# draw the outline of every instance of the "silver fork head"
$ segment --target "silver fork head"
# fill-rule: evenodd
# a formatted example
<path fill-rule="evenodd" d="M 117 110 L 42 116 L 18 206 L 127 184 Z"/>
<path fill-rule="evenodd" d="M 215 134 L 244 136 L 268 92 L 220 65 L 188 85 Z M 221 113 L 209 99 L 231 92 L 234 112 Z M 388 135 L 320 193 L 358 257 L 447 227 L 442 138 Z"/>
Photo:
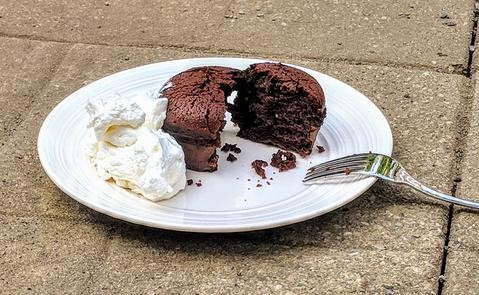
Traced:
<path fill-rule="evenodd" d="M 427 195 L 440 200 L 467 207 L 479 210 L 479 202 L 460 198 L 436 191 L 422 184 L 409 175 L 403 167 L 394 159 L 386 155 L 371 153 L 362 153 L 348 156 L 333 160 L 311 167 L 302 182 L 311 182 L 317 179 L 333 175 L 349 174 L 352 173 L 372 176 L 396 183 L 405 184 Z"/>
<path fill-rule="evenodd" d="M 342 174 L 347 175 L 353 172 L 356 173 L 365 169 L 366 165 L 368 159 L 371 154 L 355 154 L 343 157 L 322 163 L 312 167 L 308 169 L 308 172 L 302 182 L 307 182 L 318 179 L 323 177 L 337 175 Z"/>
<path fill-rule="evenodd" d="M 355 154 L 336 159 L 311 167 L 302 182 L 309 182 L 324 177 L 343 174 L 344 175 L 348 175 L 352 173 L 374 176 L 389 180 L 393 179 L 395 174 L 399 168 L 399 163 L 390 157 L 385 155 L 373 153 L 363 153 L 359 154 Z"/>

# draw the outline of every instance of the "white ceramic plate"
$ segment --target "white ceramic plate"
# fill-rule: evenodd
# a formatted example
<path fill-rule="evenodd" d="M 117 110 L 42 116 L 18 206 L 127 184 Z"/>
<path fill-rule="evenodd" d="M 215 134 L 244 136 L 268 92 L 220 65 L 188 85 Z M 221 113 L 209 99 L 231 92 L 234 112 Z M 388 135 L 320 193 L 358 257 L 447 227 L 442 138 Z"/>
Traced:
<path fill-rule="evenodd" d="M 272 154 L 277 148 L 248 141 L 235 136 L 237 130 L 229 121 L 222 133 L 222 142 L 237 143 L 243 152 L 237 155 L 238 160 L 232 163 L 226 161 L 227 153 L 219 152 L 219 170 L 213 173 L 187 171 L 187 177 L 196 181 L 201 180 L 202 186 L 191 185 L 170 200 L 154 203 L 126 190 L 100 179 L 90 164 L 85 153 L 88 117 L 85 107 L 88 99 L 93 99 L 116 92 L 128 97 L 150 90 L 159 89 L 164 82 L 175 74 L 194 66 L 217 65 L 243 69 L 250 65 L 264 60 L 230 58 L 197 58 L 156 63 L 127 70 L 101 79 L 82 88 L 69 96 L 56 106 L 43 123 L 38 140 L 38 151 L 43 168 L 55 184 L 67 194 L 79 202 L 95 210 L 122 220 L 153 227 L 192 232 L 233 232 L 254 230 L 275 227 L 302 221 L 328 212 L 342 206 L 359 196 L 375 182 L 376 178 L 355 178 L 338 182 L 319 185 L 304 185 L 301 181 L 308 167 L 327 160 L 354 153 L 371 151 L 390 155 L 393 147 L 392 135 L 387 121 L 380 111 L 368 98 L 349 86 L 333 78 L 309 69 L 299 67 L 317 79 L 323 87 L 327 101 L 327 117 L 316 142 L 327 150 L 321 154 L 314 150 L 311 156 L 304 158 L 298 156 L 297 168 L 281 173 L 269 166 L 266 170 L 269 184 L 259 178 L 251 168 L 250 163 L 256 159 L 270 160 Z"/>

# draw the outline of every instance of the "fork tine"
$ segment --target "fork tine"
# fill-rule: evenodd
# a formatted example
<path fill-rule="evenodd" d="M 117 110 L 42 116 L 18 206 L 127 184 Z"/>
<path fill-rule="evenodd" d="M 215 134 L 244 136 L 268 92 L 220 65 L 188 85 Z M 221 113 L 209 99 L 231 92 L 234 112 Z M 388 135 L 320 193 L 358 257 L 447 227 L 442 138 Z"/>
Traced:
<path fill-rule="evenodd" d="M 308 169 L 309 171 L 313 171 L 319 169 L 323 169 L 326 167 L 338 164 L 346 163 L 350 163 L 352 161 L 356 162 L 357 161 L 363 161 L 367 159 L 372 154 L 368 153 L 364 153 L 360 154 L 355 154 L 339 158 L 315 165 Z"/>
<path fill-rule="evenodd" d="M 324 169 L 319 169 L 306 173 L 305 178 L 321 176 L 322 175 L 330 172 L 334 174 L 335 172 L 340 173 L 342 173 L 348 170 L 353 169 L 364 169 L 365 167 L 365 163 L 363 162 L 359 162 L 361 163 L 345 163 L 331 167 L 327 167 Z"/>
<path fill-rule="evenodd" d="M 343 167 L 339 167 L 332 169 L 311 172 L 307 174 L 303 180 L 303 182 L 307 182 L 318 178 L 335 175 L 343 174 L 347 175 L 352 172 L 355 172 L 362 171 L 364 167 L 364 165 L 356 165 L 354 166 L 350 165 Z"/>
<path fill-rule="evenodd" d="M 331 163 L 327 162 L 320 165 L 315 169 L 313 170 L 309 169 L 307 173 L 307 175 L 313 173 L 315 173 L 323 171 L 327 171 L 338 168 L 347 168 L 352 166 L 356 166 L 365 167 L 366 162 L 365 159 L 358 159 L 360 160 L 355 160 L 344 162 L 335 163 Z"/>

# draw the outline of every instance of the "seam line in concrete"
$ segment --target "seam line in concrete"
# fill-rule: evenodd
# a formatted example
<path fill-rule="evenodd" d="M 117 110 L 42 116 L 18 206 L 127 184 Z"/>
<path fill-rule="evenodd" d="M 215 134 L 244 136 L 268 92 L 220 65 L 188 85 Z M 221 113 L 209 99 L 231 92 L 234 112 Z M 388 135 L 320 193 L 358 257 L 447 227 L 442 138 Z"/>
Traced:
<path fill-rule="evenodd" d="M 464 153 L 466 149 L 467 139 L 471 126 L 471 118 L 473 109 L 474 89 L 473 91 L 474 85 L 467 87 L 470 92 L 472 87 L 472 92 L 460 97 L 459 109 L 455 117 L 456 127 L 455 133 L 456 135 L 456 139 L 454 145 L 454 162 L 451 168 L 451 174 L 453 177 L 453 183 L 451 191 L 452 195 L 456 196 L 458 183 L 461 181 L 464 157 Z M 446 282 L 446 276 L 447 260 L 454 210 L 454 205 L 450 204 L 449 208 L 446 232 L 444 242 L 443 253 L 441 261 L 440 272 L 438 279 L 438 289 L 437 294 L 442 295 Z M 479 15 L 479 0 L 475 0 L 474 7 L 473 25 L 471 33 L 471 40 L 468 49 L 468 58 L 467 67 L 465 71 L 465 76 L 470 80 L 472 80 L 472 64 L 474 56 Z"/>
<path fill-rule="evenodd" d="M 473 28 L 471 34 L 471 41 L 468 50 L 468 59 L 466 71 L 466 76 L 469 78 L 473 77 L 472 76 L 472 67 L 473 57 L 475 50 L 475 46 L 477 34 L 477 30 L 479 14 L 479 1 L 476 0 L 475 5 L 473 23 Z"/>
<path fill-rule="evenodd" d="M 61 64 L 62 64 L 69 52 L 73 47 L 73 45 L 69 45 L 64 51 L 59 54 L 60 56 L 55 58 L 55 62 L 53 64 L 50 68 L 50 74 L 47 76 L 41 81 L 37 91 L 33 94 L 35 96 L 40 94 L 52 80 L 54 77 L 58 72 Z M 18 125 L 22 124 L 20 122 Z"/>
<path fill-rule="evenodd" d="M 58 72 L 60 66 L 64 60 L 66 56 L 73 46 L 74 45 L 70 45 L 65 49 L 60 49 L 60 56 L 56 56 L 53 61 L 52 66 L 48 67 L 50 73 L 38 82 L 38 88 L 37 86 L 33 92 L 29 95 L 32 99 L 28 105 L 27 105 L 25 110 L 20 114 L 19 120 L 16 124 L 16 126 L 20 126 L 31 111 L 35 103 L 35 98 L 39 96 L 41 93 L 47 86 L 51 82 L 53 78 Z M 8 142 L 13 133 L 13 130 L 7 130 L 6 142 Z"/>
<path fill-rule="evenodd" d="M 154 49 L 161 49 L 178 50 L 186 52 L 201 52 L 207 54 L 217 54 L 222 55 L 226 53 L 233 55 L 246 56 L 254 56 L 263 57 L 267 59 L 279 60 L 287 58 L 292 59 L 297 59 L 312 62 L 341 63 L 351 65 L 379 66 L 400 68 L 410 70 L 428 70 L 440 73 L 449 74 L 466 75 L 466 65 L 458 64 L 448 65 L 453 68 L 452 72 L 443 68 L 425 65 L 410 63 L 387 61 L 383 62 L 374 60 L 366 59 L 333 58 L 323 57 L 311 57 L 299 55 L 275 54 L 270 54 L 263 52 L 243 51 L 231 49 L 223 49 L 219 50 L 201 46 L 192 46 L 167 44 L 159 45 L 143 43 L 144 44 L 112 44 L 97 42 L 98 43 L 88 42 L 73 42 L 66 40 L 59 40 L 34 36 L 18 34 L 7 34 L 0 32 L 0 38 L 6 38 L 57 43 L 79 45 L 103 46 L 116 47 L 124 47 Z"/>
<path fill-rule="evenodd" d="M 60 56 L 55 58 L 55 62 L 53 64 L 50 68 L 50 74 L 43 79 L 40 84 L 37 90 L 33 95 L 35 96 L 40 94 L 48 85 L 53 79 L 58 72 L 61 65 L 65 59 L 68 54 L 74 46 L 73 44 L 68 44 L 70 45 L 59 54 Z M 18 125 L 22 124 L 20 122 Z"/>
<path fill-rule="evenodd" d="M 34 98 L 42 94 L 43 92 L 50 83 L 58 73 L 59 70 L 65 59 L 71 50 L 74 48 L 75 44 L 71 44 L 67 48 L 63 53 L 60 57 L 56 59 L 56 61 L 50 68 L 51 73 L 42 80 L 39 84 L 36 91 L 34 91 L 30 96 Z M 16 125 L 17 127 L 21 126 L 24 122 L 27 117 L 32 113 L 33 109 L 32 109 L 35 104 L 35 101 L 32 102 L 25 111 L 24 114 Z M 13 136 L 16 132 L 12 132 L 5 138 L 5 142 L 0 146 L 0 154 L 5 149 L 10 142 L 14 140 Z"/>

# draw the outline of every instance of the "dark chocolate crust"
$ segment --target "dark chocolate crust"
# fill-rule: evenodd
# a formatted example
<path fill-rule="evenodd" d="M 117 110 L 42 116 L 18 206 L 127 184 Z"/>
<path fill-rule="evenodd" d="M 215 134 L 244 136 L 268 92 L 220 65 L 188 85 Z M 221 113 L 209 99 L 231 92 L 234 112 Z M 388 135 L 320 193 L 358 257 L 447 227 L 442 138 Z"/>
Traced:
<path fill-rule="evenodd" d="M 318 132 L 326 115 L 325 100 L 323 90 L 317 81 L 305 72 L 293 67 L 277 63 L 261 63 L 250 65 L 237 79 L 236 87 L 238 94 L 234 101 L 234 105 L 228 105 L 228 109 L 232 114 L 232 121 L 240 127 L 239 136 L 257 142 L 271 144 L 284 149 L 297 152 L 304 157 L 311 153 Z"/>
<path fill-rule="evenodd" d="M 163 129 L 173 134 L 180 134 L 184 137 L 188 137 L 204 139 L 215 139 L 218 133 L 224 126 L 225 122 L 224 117 L 226 109 L 225 104 L 226 97 L 230 95 L 236 83 L 233 77 L 239 71 L 231 68 L 213 66 L 211 67 L 203 67 L 193 68 L 178 74 L 171 78 L 163 87 L 160 96 L 168 99 L 167 115 L 165 120 Z"/>
<path fill-rule="evenodd" d="M 163 86 L 160 92 L 160 97 L 165 97 L 169 100 L 163 129 L 174 137 L 183 148 L 187 168 L 198 171 L 213 171 L 217 169 L 217 161 L 216 148 L 220 146 L 219 132 L 225 126 L 226 97 L 230 95 L 236 83 L 235 77 L 240 71 L 225 67 L 213 66 L 193 68 L 175 75 Z"/>

